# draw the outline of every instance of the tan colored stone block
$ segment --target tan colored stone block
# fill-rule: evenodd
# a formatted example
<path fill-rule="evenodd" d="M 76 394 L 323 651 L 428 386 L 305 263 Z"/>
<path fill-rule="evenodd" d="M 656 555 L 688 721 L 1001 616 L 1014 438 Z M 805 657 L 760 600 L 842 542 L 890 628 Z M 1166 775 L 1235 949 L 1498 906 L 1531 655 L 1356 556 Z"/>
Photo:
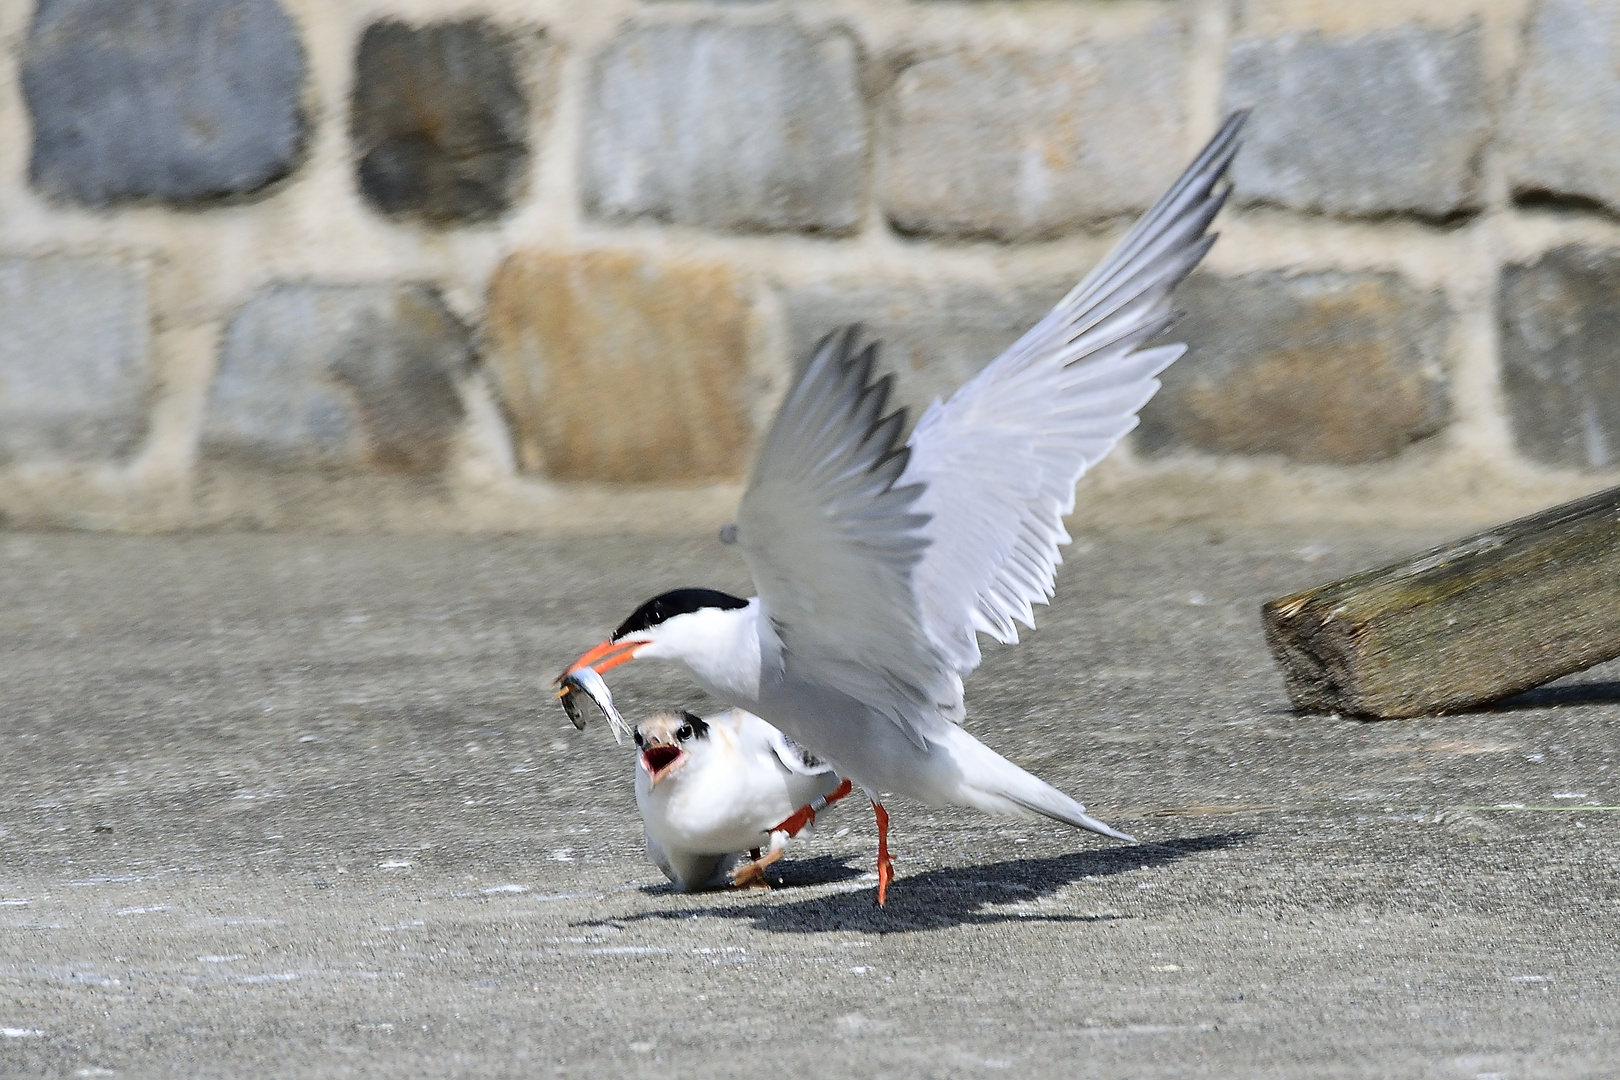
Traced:
<path fill-rule="evenodd" d="M 499 267 L 490 286 L 491 361 L 513 427 L 521 469 L 568 481 L 627 482 L 698 482 L 740 478 L 745 473 L 752 435 L 747 402 L 749 309 L 743 282 L 731 267 L 709 263 L 649 260 L 635 254 L 517 252 Z"/>

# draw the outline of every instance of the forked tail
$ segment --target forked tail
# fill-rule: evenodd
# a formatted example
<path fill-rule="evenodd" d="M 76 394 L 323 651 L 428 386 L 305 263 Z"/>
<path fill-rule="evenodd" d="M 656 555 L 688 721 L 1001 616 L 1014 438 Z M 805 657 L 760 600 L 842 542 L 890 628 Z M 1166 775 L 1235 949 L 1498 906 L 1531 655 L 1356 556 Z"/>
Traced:
<path fill-rule="evenodd" d="M 961 728 L 951 725 L 948 732 L 930 734 L 930 741 L 943 742 L 963 774 L 960 794 L 962 801 L 987 812 L 1015 816 L 1039 815 L 1102 835 L 1134 844 L 1139 843 L 1135 838 L 1088 815 L 1083 805 L 995 752 Z"/>

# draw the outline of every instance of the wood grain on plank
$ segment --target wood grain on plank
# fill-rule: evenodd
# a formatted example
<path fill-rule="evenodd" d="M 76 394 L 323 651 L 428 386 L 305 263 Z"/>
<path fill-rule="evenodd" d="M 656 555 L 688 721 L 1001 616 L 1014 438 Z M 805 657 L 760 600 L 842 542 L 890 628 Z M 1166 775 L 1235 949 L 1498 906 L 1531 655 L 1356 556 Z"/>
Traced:
<path fill-rule="evenodd" d="M 1409 559 L 1266 603 L 1261 610 L 1266 639 L 1283 670 L 1290 699 L 1301 711 L 1345 713 L 1387 718 L 1429 715 L 1461 710 L 1515 694 L 1620 655 L 1620 487 L 1529 516 Z"/>

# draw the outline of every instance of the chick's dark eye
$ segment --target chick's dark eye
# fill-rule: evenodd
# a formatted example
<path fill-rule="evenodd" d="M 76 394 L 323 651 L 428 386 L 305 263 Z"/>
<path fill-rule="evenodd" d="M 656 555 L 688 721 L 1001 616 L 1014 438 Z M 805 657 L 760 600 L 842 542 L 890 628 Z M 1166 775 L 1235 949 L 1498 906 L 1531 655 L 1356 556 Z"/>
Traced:
<path fill-rule="evenodd" d="M 692 727 L 688 724 L 682 726 L 676 731 L 676 736 L 679 741 L 686 741 L 691 738 L 693 731 Z"/>

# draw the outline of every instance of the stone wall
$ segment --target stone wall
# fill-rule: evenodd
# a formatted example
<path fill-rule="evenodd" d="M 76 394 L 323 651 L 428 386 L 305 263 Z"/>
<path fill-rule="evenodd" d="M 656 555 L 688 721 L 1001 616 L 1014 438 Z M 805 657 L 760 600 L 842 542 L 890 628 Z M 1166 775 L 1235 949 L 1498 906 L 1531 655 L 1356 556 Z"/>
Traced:
<path fill-rule="evenodd" d="M 759 430 L 812 341 L 856 318 L 882 339 L 904 403 L 919 407 L 978 370 L 1090 266 L 1235 106 L 1254 108 L 1220 242 L 1181 295 L 1190 354 L 1170 370 L 1138 433 L 1082 485 L 1080 513 L 1095 521 L 1204 517 L 1339 519 L 1502 516 L 1615 482 L 1620 464 L 1620 5 L 1611 0 L 753 0 L 22 0 L 0 5 L 0 511 L 10 523 L 125 528 L 238 527 L 568 529 L 688 527 L 727 519 Z"/>

